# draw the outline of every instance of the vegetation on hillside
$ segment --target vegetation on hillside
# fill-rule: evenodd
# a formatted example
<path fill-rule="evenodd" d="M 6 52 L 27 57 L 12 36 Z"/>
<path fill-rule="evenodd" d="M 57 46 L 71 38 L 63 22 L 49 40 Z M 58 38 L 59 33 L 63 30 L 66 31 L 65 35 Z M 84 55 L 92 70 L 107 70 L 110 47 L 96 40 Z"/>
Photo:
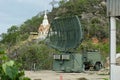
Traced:
<path fill-rule="evenodd" d="M 52 69 L 52 64 L 51 66 L 52 62 L 52 55 L 56 53 L 59 53 L 53 49 L 49 48 L 48 46 L 43 43 L 45 42 L 41 42 L 39 43 L 35 44 L 37 43 L 29 43 L 25 45 L 20 47 L 18 50 L 14 50 L 12 54 L 11 54 L 12 56 L 10 57 L 15 59 L 15 60 L 23 65 L 21 68 L 21 69 L 30 70 L 35 70 L 48 69 Z"/>
<path fill-rule="evenodd" d="M 90 48 L 99 49 L 101 49 L 100 50 L 104 57 L 104 60 L 109 54 L 109 20 L 107 16 L 106 15 L 106 7 L 103 3 L 104 0 L 73 0 L 65 1 L 67 0 L 62 0 L 58 2 L 59 6 L 60 7 L 53 7 L 52 11 L 50 12 L 48 12 L 48 18 L 50 23 L 55 17 L 64 17 L 68 16 L 77 15 L 79 16 L 84 33 L 84 40 L 82 44 L 82 46 L 86 46 Z M 23 64 L 24 65 L 20 68 L 29 69 L 34 69 L 32 68 L 36 65 L 39 66 L 38 69 L 51 69 L 52 59 L 52 54 L 55 53 L 60 53 L 50 48 L 43 42 L 35 43 L 37 42 L 28 42 L 21 45 L 21 42 L 26 41 L 28 39 L 30 32 L 37 32 L 38 30 L 38 28 L 42 22 L 43 18 L 43 13 L 41 16 L 37 15 L 28 20 L 27 20 L 20 26 L 13 25 L 12 27 L 8 29 L 7 33 L 3 33 L 1 36 L 0 46 L 6 50 L 9 54 L 11 58 L 13 58 L 19 62 Z M 95 38 L 99 41 L 95 44 L 94 44 L 92 38 Z M 81 44 L 77 49 L 77 51 L 80 51 L 81 49 Z M 119 41 L 120 37 L 118 36 L 117 37 L 117 43 L 120 43 Z M 117 50 L 119 53 L 120 49 L 120 45 L 119 44 Z M 118 34 L 119 36 L 119 31 L 117 31 L 117 36 Z M 17 44 L 20 47 L 16 47 Z M 118 23 L 117 25 L 119 26 L 120 24 Z M 119 30 L 118 28 L 117 30 Z"/>

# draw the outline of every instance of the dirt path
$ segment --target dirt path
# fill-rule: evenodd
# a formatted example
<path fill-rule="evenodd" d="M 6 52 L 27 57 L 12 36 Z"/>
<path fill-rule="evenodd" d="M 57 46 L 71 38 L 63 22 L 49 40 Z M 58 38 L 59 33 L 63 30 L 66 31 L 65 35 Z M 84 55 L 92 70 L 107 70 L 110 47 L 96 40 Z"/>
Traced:
<path fill-rule="evenodd" d="M 25 75 L 28 77 L 29 77 L 33 80 L 79 80 L 79 78 L 83 77 L 89 80 L 106 80 L 103 78 L 109 78 L 109 75 L 98 75 L 97 72 L 93 71 L 88 71 L 84 73 L 60 73 L 52 71 L 44 70 L 42 71 L 34 71 L 36 72 L 32 71 L 25 71 Z M 61 78 L 63 79 L 60 79 Z"/>

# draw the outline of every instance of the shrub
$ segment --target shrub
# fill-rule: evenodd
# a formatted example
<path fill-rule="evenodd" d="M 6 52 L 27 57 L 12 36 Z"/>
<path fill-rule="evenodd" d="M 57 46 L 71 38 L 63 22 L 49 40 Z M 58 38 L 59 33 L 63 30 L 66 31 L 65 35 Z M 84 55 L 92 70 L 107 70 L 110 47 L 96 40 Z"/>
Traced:
<path fill-rule="evenodd" d="M 28 78 L 23 76 L 25 75 L 24 72 L 25 71 L 19 71 L 19 65 L 16 64 L 15 61 L 11 60 L 8 59 L 7 55 L 6 55 L 4 50 L 0 49 L 0 57 L 1 61 L 0 68 L 0 74 L 1 80 L 31 80 Z"/>

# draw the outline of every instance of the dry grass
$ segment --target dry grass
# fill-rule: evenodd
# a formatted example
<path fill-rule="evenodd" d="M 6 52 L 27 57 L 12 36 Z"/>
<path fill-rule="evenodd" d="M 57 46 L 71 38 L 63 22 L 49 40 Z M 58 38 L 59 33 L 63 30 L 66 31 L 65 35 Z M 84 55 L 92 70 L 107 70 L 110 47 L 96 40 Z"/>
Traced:
<path fill-rule="evenodd" d="M 89 80 L 83 77 L 81 78 L 76 79 L 79 80 Z"/>

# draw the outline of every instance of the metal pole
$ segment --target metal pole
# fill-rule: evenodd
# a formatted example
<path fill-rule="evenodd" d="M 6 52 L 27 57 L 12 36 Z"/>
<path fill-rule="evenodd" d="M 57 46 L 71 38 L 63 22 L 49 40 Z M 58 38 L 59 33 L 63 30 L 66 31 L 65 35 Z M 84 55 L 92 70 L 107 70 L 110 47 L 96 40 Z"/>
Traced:
<path fill-rule="evenodd" d="M 110 76 L 111 79 L 109 80 L 114 80 L 115 78 L 114 70 L 116 63 L 115 65 L 116 61 L 116 21 L 115 17 L 110 17 L 110 68 L 111 66 L 110 72 L 111 78 Z"/>

